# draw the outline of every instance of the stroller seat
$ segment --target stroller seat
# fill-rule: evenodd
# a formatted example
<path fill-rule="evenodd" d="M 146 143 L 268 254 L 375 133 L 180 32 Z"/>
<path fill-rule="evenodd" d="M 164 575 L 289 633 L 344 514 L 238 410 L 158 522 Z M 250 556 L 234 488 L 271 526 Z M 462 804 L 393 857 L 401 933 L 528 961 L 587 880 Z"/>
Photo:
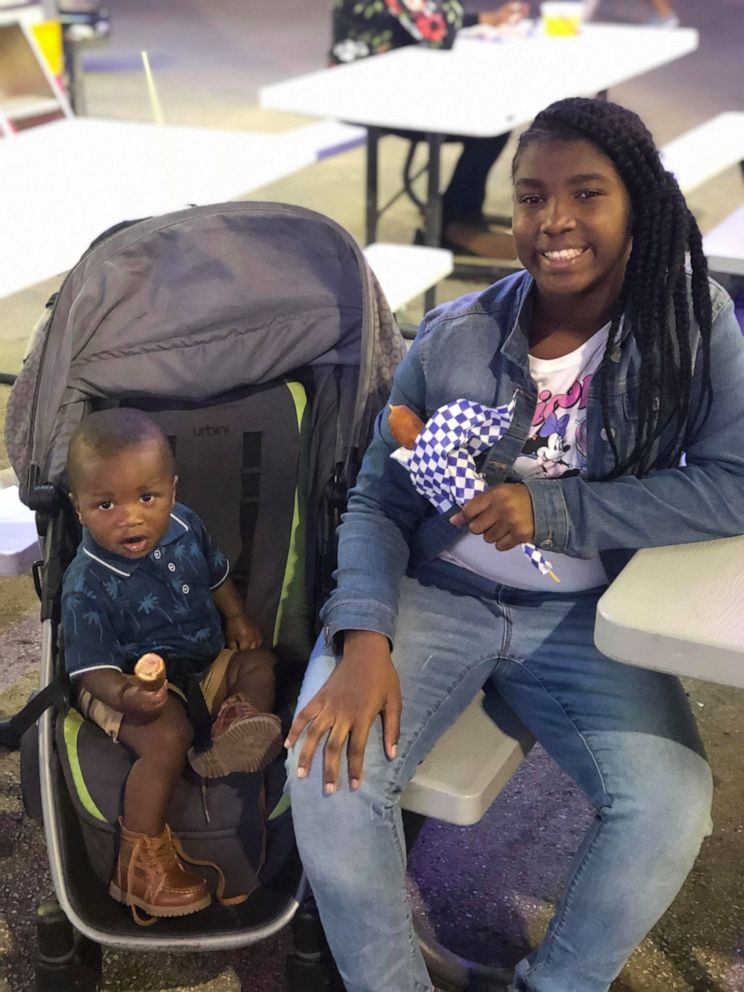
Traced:
<path fill-rule="evenodd" d="M 178 463 L 178 497 L 195 510 L 232 563 L 231 575 L 278 657 L 278 708 L 287 732 L 304 660 L 309 654 L 312 625 L 305 593 L 306 525 L 309 441 L 307 392 L 298 381 L 255 387 L 208 405 L 177 407 L 132 399 L 126 405 L 144 407 L 166 432 Z M 250 891 L 252 897 L 240 906 L 227 908 L 215 903 L 195 917 L 158 920 L 159 936 L 197 933 L 206 926 L 227 934 L 276 912 L 276 885 L 296 889 L 300 874 L 293 848 L 291 815 L 283 794 L 283 760 L 281 756 L 263 774 L 227 776 L 202 787 L 201 779 L 187 767 L 169 811 L 168 821 L 191 856 L 217 863 L 225 874 L 228 896 Z M 56 716 L 55 740 L 69 799 L 75 815 L 68 846 L 83 845 L 98 886 L 88 873 L 71 873 L 69 891 L 79 917 L 123 935 L 139 933 L 128 912 L 106 893 L 116 857 L 116 840 L 124 783 L 135 757 L 73 708 Z"/>

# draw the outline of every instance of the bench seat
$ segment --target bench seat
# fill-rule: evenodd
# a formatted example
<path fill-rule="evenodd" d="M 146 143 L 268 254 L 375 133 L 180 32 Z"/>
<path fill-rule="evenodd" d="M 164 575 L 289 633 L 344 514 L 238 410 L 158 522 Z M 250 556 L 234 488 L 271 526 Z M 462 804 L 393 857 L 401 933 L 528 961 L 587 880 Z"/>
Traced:
<path fill-rule="evenodd" d="M 744 170 L 744 111 L 728 111 L 720 114 L 682 134 L 664 146 L 660 153 L 665 167 L 674 173 L 684 194 L 688 193 L 730 167 L 740 164 Z M 711 271 L 730 274 L 744 275 L 744 206 L 734 211 L 704 237 L 704 249 Z"/>
<path fill-rule="evenodd" d="M 703 247 L 708 260 L 710 271 L 715 272 L 744 276 L 744 204 L 735 210 L 719 224 L 704 236 Z"/>
<path fill-rule="evenodd" d="M 283 132 L 283 141 L 312 152 L 318 161 L 366 144 L 367 132 L 366 128 L 328 119 L 324 119 Z"/>
<path fill-rule="evenodd" d="M 378 242 L 363 248 L 364 255 L 382 288 L 392 311 L 395 312 L 451 274 L 454 262 L 452 252 L 446 249 Z"/>
<path fill-rule="evenodd" d="M 41 557 L 35 522 L 35 514 L 19 501 L 18 486 L 10 486 L 0 490 L 0 576 L 15 576 L 29 573 L 33 562 Z"/>
<path fill-rule="evenodd" d="M 675 175 L 682 191 L 686 194 L 733 165 L 744 162 L 744 112 L 731 111 L 720 114 L 693 128 L 666 144 L 661 150 L 661 156 L 666 168 Z"/>
<path fill-rule="evenodd" d="M 412 812 L 462 826 L 478 822 L 507 783 L 533 745 L 534 739 L 505 704 L 493 693 L 487 700 L 482 690 L 454 724 L 445 732 L 427 757 L 420 765 L 402 797 L 402 807 Z"/>

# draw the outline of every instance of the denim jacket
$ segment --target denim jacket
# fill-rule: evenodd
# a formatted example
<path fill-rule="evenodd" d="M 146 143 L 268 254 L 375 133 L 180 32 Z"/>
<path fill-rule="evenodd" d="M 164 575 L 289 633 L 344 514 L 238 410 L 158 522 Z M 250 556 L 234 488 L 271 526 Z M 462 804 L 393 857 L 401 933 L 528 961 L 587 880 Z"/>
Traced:
<path fill-rule="evenodd" d="M 602 417 L 599 375 L 590 384 L 587 407 L 587 475 L 526 481 L 533 502 L 536 546 L 576 557 L 600 556 L 611 582 L 638 548 L 692 542 L 744 533 L 744 343 L 729 296 L 711 280 L 713 323 L 711 348 L 712 408 L 703 426 L 685 440 L 685 465 L 656 470 L 642 478 L 626 475 L 610 481 L 599 481 L 615 464 Z M 517 393 L 517 403 L 510 430 L 491 450 L 483 467 L 489 485 L 505 480 L 529 433 L 538 396 L 529 372 L 527 334 L 530 322 L 533 279 L 522 271 L 487 288 L 441 306 L 427 314 L 411 348 L 396 372 L 390 403 L 407 405 L 425 421 L 441 406 L 462 397 L 489 406 L 505 404 Z M 343 629 L 377 630 L 392 639 L 400 579 L 404 573 L 415 575 L 462 534 L 415 491 L 405 468 L 388 455 L 399 446 L 390 434 L 385 409 L 380 415 L 340 529 L 336 587 L 321 614 L 329 644 Z M 626 325 L 610 358 L 609 420 L 620 455 L 628 455 L 635 440 L 641 355 Z M 701 384 L 700 360 L 695 363 L 692 410 Z M 696 353 L 700 335 L 692 319 L 692 354 Z"/>

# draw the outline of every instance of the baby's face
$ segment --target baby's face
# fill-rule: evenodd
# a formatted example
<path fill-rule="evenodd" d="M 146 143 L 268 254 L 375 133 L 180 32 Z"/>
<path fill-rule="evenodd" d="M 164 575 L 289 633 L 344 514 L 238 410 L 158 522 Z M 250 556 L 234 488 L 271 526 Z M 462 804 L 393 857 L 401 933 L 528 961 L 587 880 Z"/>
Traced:
<path fill-rule="evenodd" d="M 175 501 L 176 478 L 169 469 L 158 441 L 147 441 L 106 457 L 92 451 L 82 460 L 73 499 L 80 521 L 90 532 L 99 545 L 106 550 L 130 559 L 139 559 L 148 555 L 159 544 L 169 527 L 171 509 Z"/>

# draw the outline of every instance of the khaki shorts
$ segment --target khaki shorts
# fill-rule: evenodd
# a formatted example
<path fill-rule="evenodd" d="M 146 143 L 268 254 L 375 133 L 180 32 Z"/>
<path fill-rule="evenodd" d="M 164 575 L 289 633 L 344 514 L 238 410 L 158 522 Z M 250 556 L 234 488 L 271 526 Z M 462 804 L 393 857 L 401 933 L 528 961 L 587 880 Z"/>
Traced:
<path fill-rule="evenodd" d="M 119 734 L 124 714 L 101 701 L 81 686 L 78 690 L 75 705 L 82 715 L 96 724 L 116 742 L 119 738 Z M 199 684 L 208 709 L 211 713 L 214 700 L 227 675 L 228 666 L 235 652 L 231 649 L 223 649 L 206 672 Z M 167 688 L 185 702 L 186 698 L 181 689 L 169 683 Z"/>

